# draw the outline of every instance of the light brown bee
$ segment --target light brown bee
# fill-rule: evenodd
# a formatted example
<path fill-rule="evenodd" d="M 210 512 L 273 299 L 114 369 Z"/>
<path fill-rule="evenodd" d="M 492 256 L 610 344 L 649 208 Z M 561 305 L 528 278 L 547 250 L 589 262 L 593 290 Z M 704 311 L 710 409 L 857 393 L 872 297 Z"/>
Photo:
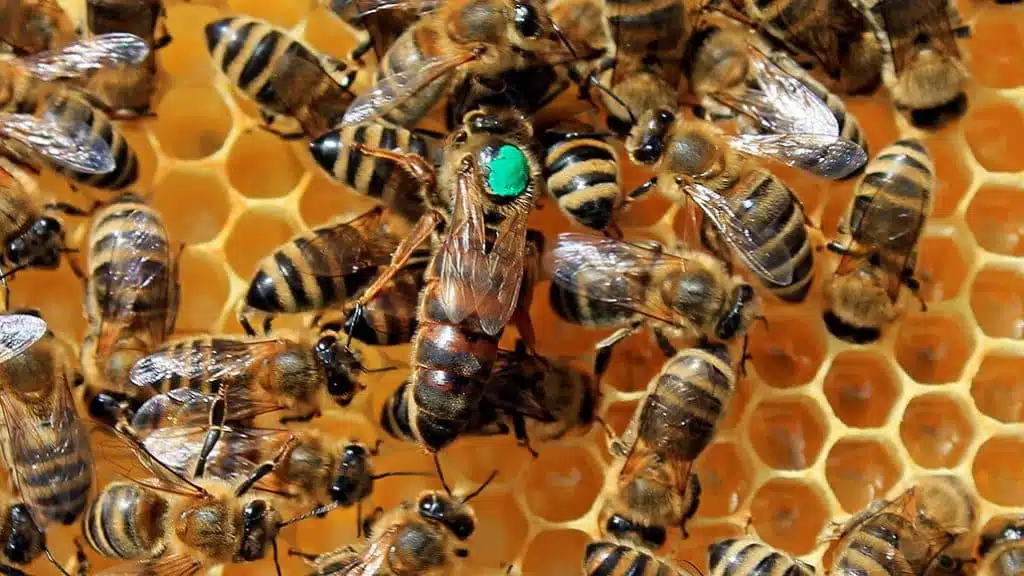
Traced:
<path fill-rule="evenodd" d="M 864 343 L 878 340 L 882 328 L 900 316 L 902 309 L 899 300 L 901 286 L 906 286 L 916 294 L 920 283 L 914 278 L 917 255 L 917 247 L 930 210 L 932 189 L 934 185 L 934 167 L 927 151 L 918 140 L 906 139 L 895 142 L 883 150 L 868 165 L 834 240 L 828 244 L 829 250 L 841 254 L 842 258 L 834 274 L 824 285 L 826 305 L 824 320 L 830 332 L 837 337 L 851 342 Z"/>
<path fill-rule="evenodd" d="M 1024 517 L 1017 515 L 1001 515 L 989 520 L 982 532 L 977 545 L 976 555 L 978 563 L 977 575 L 982 576 L 1008 576 L 1017 575 L 1024 571 Z"/>
<path fill-rule="evenodd" d="M 129 373 L 133 365 L 164 343 L 174 329 L 180 297 L 177 254 L 171 247 L 161 216 L 140 197 L 128 192 L 119 196 L 94 213 L 88 243 L 88 250 L 85 310 L 88 326 L 82 345 L 80 357 L 86 380 L 83 395 L 90 417 L 111 426 L 125 426 L 133 413 L 149 393 L 130 385 Z"/>
<path fill-rule="evenodd" d="M 346 111 L 343 124 L 348 125 L 360 124 L 372 119 L 381 118 L 394 125 L 412 127 L 429 112 L 451 85 L 457 85 L 460 78 L 474 74 L 490 76 L 540 63 L 567 62 L 573 55 L 543 3 L 531 0 L 457 0 L 442 3 L 402 33 L 379 62 L 374 88 L 358 97 Z M 359 3 L 360 13 L 374 12 L 381 5 L 402 9 L 407 3 L 390 0 L 367 0 Z"/>
<path fill-rule="evenodd" d="M 357 294 L 369 284 L 380 268 L 389 262 L 390 256 L 398 241 L 383 219 L 383 209 L 376 208 L 356 218 L 342 222 L 333 222 L 299 234 L 274 250 L 260 261 L 250 284 L 238 315 L 239 321 L 250 337 L 256 334 L 249 319 L 263 315 L 263 333 L 269 333 L 271 322 L 275 315 L 320 311 L 339 306 Z"/>
<path fill-rule="evenodd" d="M 967 107 L 966 85 L 969 75 L 955 37 L 967 34 L 968 28 L 960 24 L 960 16 L 950 0 L 922 0 L 911 2 L 887 0 L 878 0 L 871 9 L 879 14 L 889 42 L 889 56 L 883 68 L 883 78 L 895 105 L 908 111 L 912 122 L 921 127 L 935 127 L 952 117 L 959 116 Z"/>
<path fill-rule="evenodd" d="M 540 138 L 544 149 L 544 161 L 548 190 L 562 211 L 577 223 L 598 231 L 608 229 L 624 202 L 619 175 L 618 154 L 610 139 L 596 132 L 591 126 L 583 124 L 562 124 L 543 132 Z"/>
<path fill-rule="evenodd" d="M 654 548 L 664 544 L 666 526 L 678 526 L 686 533 L 686 521 L 694 515 L 699 502 L 700 486 L 690 487 L 692 464 L 713 439 L 717 425 L 731 398 L 736 377 L 725 345 L 708 343 L 694 348 L 685 349 L 672 356 L 648 385 L 646 398 L 638 407 L 625 434 L 611 445 L 611 452 L 621 460 L 617 474 L 612 473 L 607 479 L 599 526 L 605 536 Z"/>
<path fill-rule="evenodd" d="M 166 29 L 163 0 L 86 0 L 86 15 L 89 32 L 94 36 L 117 32 L 130 33 L 144 40 L 150 49 L 148 56 L 139 65 L 126 65 L 99 70 L 90 76 L 83 84 L 84 89 L 103 103 L 107 111 L 126 116 L 148 115 L 156 86 L 157 76 L 155 51 L 168 45 L 172 39 Z"/>
<path fill-rule="evenodd" d="M 605 373 L 614 346 L 644 325 L 651 325 L 660 342 L 667 336 L 702 337 L 731 342 L 745 334 L 747 327 L 759 313 L 760 303 L 752 287 L 737 276 L 730 276 L 725 266 L 713 256 L 694 251 L 677 256 L 664 252 L 660 245 L 640 246 L 609 238 L 579 234 L 565 233 L 560 235 L 551 253 L 549 264 L 552 277 L 550 300 L 554 311 L 565 320 L 588 327 L 616 327 L 617 331 L 600 342 L 595 362 L 595 374 L 598 379 Z"/>
<path fill-rule="evenodd" d="M 73 22 L 57 0 L 3 0 L 0 4 L 0 41 L 7 44 L 19 55 L 34 54 L 47 50 L 56 50 L 77 39 L 77 33 Z"/>
<path fill-rule="evenodd" d="M 790 576 L 815 576 L 815 568 L 801 560 L 792 557 L 786 553 L 753 538 L 727 538 L 712 543 L 708 549 L 708 562 L 711 576 L 753 576 L 757 574 L 772 574 Z"/>
<path fill-rule="evenodd" d="M 972 547 L 978 515 L 978 500 L 959 476 L 948 474 L 919 476 L 915 481 L 918 503 L 918 513 L 922 520 L 941 526 L 957 534 L 955 540 L 939 554 L 930 567 L 927 574 L 934 576 L 941 574 L 962 574 L 964 565 L 972 561 Z"/>
<path fill-rule="evenodd" d="M 212 21 L 204 28 L 208 51 L 215 64 L 235 86 L 259 105 L 267 129 L 289 139 L 314 138 L 338 125 L 354 97 L 349 88 L 354 79 L 354 71 L 345 72 L 347 67 L 343 62 L 317 53 L 290 36 L 288 32 L 262 20 L 240 15 Z M 299 130 L 281 131 L 274 128 L 277 116 L 285 117 L 298 124 Z"/>
<path fill-rule="evenodd" d="M 676 567 L 640 548 L 635 548 L 625 544 L 607 541 L 598 541 L 587 544 L 583 564 L 583 575 L 588 576 L 619 576 L 623 575 L 638 576 L 695 576 L 696 573 Z"/>
<path fill-rule="evenodd" d="M 860 93 L 872 91 L 879 84 L 883 59 L 883 52 L 878 37 L 877 23 L 854 0 L 731 0 L 734 4 L 762 30 L 787 45 L 828 76 L 836 89 L 848 93 Z"/>
<path fill-rule="evenodd" d="M 34 312 L 0 314 L 0 340 L 3 344 L 0 354 L 0 408 L 4 429 L 4 458 L 11 477 L 12 488 L 24 501 L 31 514 L 31 521 L 41 530 L 54 522 L 72 524 L 85 508 L 92 483 L 92 454 L 84 424 L 77 414 L 70 387 L 81 379 L 69 347 L 48 330 L 45 322 Z"/>
<path fill-rule="evenodd" d="M 76 41 L 55 52 L 46 52 L 29 57 L 0 61 L 0 111 L 7 117 L 34 117 L 36 128 L 42 137 L 38 142 L 17 142 L 15 146 L 5 146 L 21 162 L 33 165 L 40 161 L 61 173 L 74 182 L 105 189 L 121 189 L 134 183 L 138 176 L 138 161 L 135 153 L 107 115 L 92 105 L 87 96 L 66 86 L 62 82 L 76 83 L 94 73 L 96 69 L 139 64 L 149 54 L 149 48 L 143 39 L 128 33 L 112 33 Z M 28 126 L 11 126 L 7 133 L 13 128 L 24 131 Z"/>

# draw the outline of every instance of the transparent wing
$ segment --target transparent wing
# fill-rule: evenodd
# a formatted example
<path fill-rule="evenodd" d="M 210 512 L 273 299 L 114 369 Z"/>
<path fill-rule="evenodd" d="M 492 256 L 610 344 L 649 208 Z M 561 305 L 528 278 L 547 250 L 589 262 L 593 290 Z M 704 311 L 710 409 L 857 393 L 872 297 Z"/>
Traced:
<path fill-rule="evenodd" d="M 867 154 L 859 145 L 849 140 L 832 136 L 813 134 L 786 133 L 776 134 L 729 135 L 724 137 L 730 146 L 747 154 L 774 159 L 788 165 L 828 179 L 841 179 L 853 173 L 867 162 Z"/>
<path fill-rule="evenodd" d="M 489 282 L 485 290 L 474 294 L 475 306 L 483 330 L 489 334 L 497 334 L 505 327 L 515 310 L 524 274 L 524 256 L 528 214 L 517 214 L 507 218 L 502 224 L 495 242 L 487 258 L 487 274 Z"/>
<path fill-rule="evenodd" d="M 151 560 L 142 560 L 120 564 L 102 571 L 98 576 L 190 576 L 197 573 L 202 569 L 202 565 L 197 559 L 185 554 L 174 554 Z"/>
<path fill-rule="evenodd" d="M 40 53 L 21 60 L 18 64 L 37 78 L 48 81 L 64 78 L 79 77 L 97 69 L 122 65 L 132 65 L 141 63 L 149 53 L 149 47 L 143 39 L 131 33 L 110 33 L 74 41 L 56 51 Z"/>
<path fill-rule="evenodd" d="M 285 430 L 259 429 L 242 427 L 236 428 L 225 428 L 207 461 L 206 476 L 224 480 L 234 485 L 246 478 L 268 457 L 275 454 L 293 435 Z M 147 449 L 164 464 L 181 475 L 189 475 L 195 468 L 196 461 L 202 449 L 209 427 L 203 426 L 162 428 L 151 433 L 143 442 Z"/>
<path fill-rule="evenodd" d="M 392 233 L 382 217 L 383 211 L 379 209 L 374 209 L 352 220 L 314 229 L 312 238 L 295 240 L 295 244 L 309 265 L 309 270 L 316 276 L 337 277 L 355 273 L 375 267 L 388 265 L 391 255 L 399 243 L 399 238 Z"/>
<path fill-rule="evenodd" d="M 676 315 L 658 299 L 654 301 L 647 297 L 651 277 L 665 269 L 676 270 L 685 269 L 685 261 L 679 257 L 664 253 L 653 247 L 645 247 L 606 237 L 574 233 L 563 233 L 558 236 L 546 264 L 554 283 L 566 290 L 595 301 L 613 305 L 673 324 L 679 323 Z"/>
<path fill-rule="evenodd" d="M 89 125 L 78 122 L 62 122 L 58 117 L 51 118 L 49 111 L 41 118 L 26 114 L 0 114 L 0 138 L 15 140 L 56 165 L 85 173 L 103 174 L 115 170 L 115 161 L 108 145 L 101 137 L 93 134 Z"/>
<path fill-rule="evenodd" d="M 109 468 L 125 479 L 154 490 L 166 492 L 189 498 L 207 497 L 207 491 L 166 465 L 151 454 L 142 441 L 137 438 L 108 427 L 95 429 L 96 445 L 98 454 Z"/>
<path fill-rule="evenodd" d="M 216 397 L 188 388 L 180 388 L 151 397 L 137 410 L 132 422 L 132 426 L 140 437 L 145 437 L 153 431 L 161 428 L 203 426 L 208 425 L 210 409 Z M 250 397 L 247 390 L 232 390 L 226 408 L 225 421 L 229 423 L 244 421 L 265 414 L 281 410 L 282 406 Z"/>
<path fill-rule="evenodd" d="M 684 191 L 701 209 L 741 261 L 754 273 L 767 281 L 779 286 L 787 286 L 792 282 L 793 272 L 792 263 L 794 255 L 790 253 L 783 242 L 776 242 L 771 238 L 765 237 L 763 232 L 747 227 L 723 196 L 702 185 L 691 182 L 684 184 Z M 766 263 L 780 263 L 785 264 L 770 268 Z"/>
<path fill-rule="evenodd" d="M 130 370 L 130 379 L 133 384 L 140 387 L 155 386 L 170 378 L 178 378 L 189 380 L 216 381 L 243 375 L 273 355 L 285 349 L 291 344 L 287 341 L 274 339 L 253 341 L 225 339 L 214 339 L 209 341 L 186 342 L 166 346 L 138 361 Z"/>
<path fill-rule="evenodd" d="M 484 401 L 505 412 L 519 414 L 543 422 L 553 422 L 558 419 L 545 404 L 540 386 L 545 372 L 550 366 L 542 359 L 532 355 L 515 352 L 500 351 L 491 378 L 484 392 Z"/>
<path fill-rule="evenodd" d="M 460 66 L 478 57 L 473 52 L 461 52 L 428 60 L 422 66 L 378 78 L 373 88 L 356 98 L 348 108 L 342 120 L 342 126 L 358 124 L 384 115 L 434 82 L 447 76 Z"/>
<path fill-rule="evenodd" d="M 46 322 L 37 316 L 26 314 L 5 314 L 0 316 L 0 364 L 22 354 L 45 335 L 48 329 Z"/>
<path fill-rule="evenodd" d="M 441 303 L 450 321 L 458 323 L 476 310 L 476 296 L 487 292 L 491 282 L 488 272 L 489 263 L 486 248 L 484 216 L 479 204 L 472 201 L 473 195 L 469 187 L 480 187 L 478 179 L 462 172 L 457 178 L 454 202 L 455 206 L 450 230 L 443 239 L 439 249 L 440 267 L 439 282 Z"/>

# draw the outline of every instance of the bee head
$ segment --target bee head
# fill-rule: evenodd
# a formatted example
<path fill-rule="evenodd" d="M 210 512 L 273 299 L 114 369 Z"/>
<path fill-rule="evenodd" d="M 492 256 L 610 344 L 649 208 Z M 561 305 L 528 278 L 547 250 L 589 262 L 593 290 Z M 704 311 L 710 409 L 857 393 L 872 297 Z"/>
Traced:
<path fill-rule="evenodd" d="M 373 479 L 370 467 L 369 452 L 363 445 L 352 443 L 345 446 L 342 452 L 336 475 L 329 488 L 329 494 L 333 502 L 337 502 L 343 506 L 351 506 L 369 494 L 372 489 Z"/>
<path fill-rule="evenodd" d="M 26 230 L 10 239 L 7 244 L 6 249 L 7 259 L 14 265 L 29 265 L 42 268 L 56 268 L 60 261 L 60 250 L 63 246 L 63 229 L 60 221 L 55 218 L 46 216 L 37 220 Z"/>
<path fill-rule="evenodd" d="M 243 522 L 242 543 L 238 553 L 239 559 L 243 561 L 253 561 L 261 559 L 265 556 L 267 547 L 276 538 L 281 522 L 278 512 L 261 499 L 255 499 L 245 505 L 242 512 Z"/>
<path fill-rule="evenodd" d="M 450 497 L 440 492 L 432 491 L 421 495 L 417 504 L 418 514 L 425 519 L 439 523 L 446 527 L 458 540 L 466 540 L 475 532 L 475 518 L 470 508 L 463 503 L 457 503 Z"/>
<path fill-rule="evenodd" d="M 14 564 L 27 564 L 31 562 L 41 554 L 45 548 L 46 544 L 45 534 L 39 530 L 31 517 L 29 509 L 25 504 L 20 503 L 14 505 L 9 508 L 6 520 L 0 533 L 3 537 L 4 547 L 4 555 Z"/>
<path fill-rule="evenodd" d="M 669 131 L 675 121 L 675 114 L 667 109 L 659 109 L 645 112 L 631 131 L 627 138 L 626 147 L 632 160 L 639 164 L 652 165 L 660 161 L 665 152 L 666 139 Z"/>
<path fill-rule="evenodd" d="M 357 382 L 353 375 L 353 371 L 361 368 L 361 364 L 355 354 L 333 335 L 328 334 L 320 338 L 314 346 L 314 351 L 317 359 L 327 374 L 327 392 L 341 407 L 350 404 L 359 387 Z"/>

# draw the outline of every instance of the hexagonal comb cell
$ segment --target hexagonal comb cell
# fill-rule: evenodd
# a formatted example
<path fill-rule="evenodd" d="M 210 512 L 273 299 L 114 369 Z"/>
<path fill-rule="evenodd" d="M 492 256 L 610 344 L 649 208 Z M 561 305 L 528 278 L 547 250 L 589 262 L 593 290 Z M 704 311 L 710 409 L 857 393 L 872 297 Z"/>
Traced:
<path fill-rule="evenodd" d="M 990 354 L 985 357 L 972 381 L 971 391 L 976 407 L 984 414 L 1006 423 L 1024 422 L 1024 358 L 1012 355 Z"/>
<path fill-rule="evenodd" d="M 158 104 L 156 110 L 161 121 L 157 123 L 154 132 L 163 151 L 169 156 L 185 160 L 194 160 L 213 155 L 220 150 L 232 128 L 232 118 L 230 110 L 216 90 L 211 87 L 194 86 L 190 87 L 182 86 L 169 91 Z"/>
<path fill-rule="evenodd" d="M 964 133 L 970 148 L 975 158 L 985 169 L 995 172 L 1012 172 L 1024 169 L 1024 161 L 1019 153 L 1016 136 L 1024 131 L 1024 113 L 1013 102 L 997 97 L 992 97 L 985 100 L 972 103 L 964 122 Z"/>
<path fill-rule="evenodd" d="M 964 405 L 957 400 L 944 394 L 934 393 L 916 397 L 908 405 L 901 420 L 900 436 L 911 458 L 921 466 L 928 468 L 950 468 L 956 466 L 963 456 L 967 447 L 972 441 L 974 430 L 970 417 Z"/>
<path fill-rule="evenodd" d="M 566 522 L 582 516 L 591 507 L 603 482 L 603 470 L 586 450 L 573 447 L 554 446 L 544 451 L 529 467 L 526 478 L 526 499 L 531 511 L 535 514 L 552 522 Z"/>
<path fill-rule="evenodd" d="M 973 352 L 975 344 L 973 333 L 958 314 L 947 314 L 928 313 L 924 314 L 907 314 L 901 319 L 895 343 L 895 355 L 901 367 L 917 382 L 933 384 L 952 382 L 959 378 L 964 365 Z"/>
<path fill-rule="evenodd" d="M 935 168 L 935 181 L 932 197 L 932 204 L 930 218 L 936 219 L 952 217 L 959 204 L 967 194 L 972 181 L 971 169 L 962 151 L 963 145 L 956 139 L 947 135 L 940 135 L 927 139 L 924 143 L 933 161 Z"/>
<path fill-rule="evenodd" d="M 978 272 L 971 288 L 970 302 L 976 323 L 987 336 L 999 338 L 1024 338 L 1024 276 L 1018 270 L 989 267 Z"/>
<path fill-rule="evenodd" d="M 277 136 L 259 128 L 255 128 L 241 133 L 229 152 L 226 168 L 229 180 L 234 188 L 244 195 L 251 198 L 272 198 L 286 195 L 296 188 L 304 172 L 289 146 Z M 264 166 L 266 170 L 253 170 L 252 166 Z"/>
<path fill-rule="evenodd" d="M 972 62 L 972 73 L 976 81 L 986 86 L 994 88 L 1010 88 L 1024 84 L 1024 70 L 1013 56 L 1024 52 L 1024 30 L 1019 19 L 1010 17 L 1006 9 L 990 9 L 981 11 L 980 15 L 972 22 L 972 33 L 968 44 L 970 52 L 974 54 L 984 54 L 984 58 L 975 58 Z"/>
<path fill-rule="evenodd" d="M 776 314 L 771 317 L 767 328 L 759 323 L 750 329 L 750 354 L 758 376 L 770 386 L 781 388 L 795 387 L 809 382 L 814 378 L 824 358 L 826 338 L 823 324 L 813 317 Z"/>
<path fill-rule="evenodd" d="M 885 357 L 870 351 L 846 351 L 835 357 L 825 377 L 824 384 L 824 392 L 835 415 L 848 426 L 861 428 L 880 427 L 884 425 L 902 390 L 891 362 Z"/>
<path fill-rule="evenodd" d="M 830 450 L 825 462 L 826 476 L 828 483 L 844 510 L 852 514 L 862 509 L 876 499 L 884 497 L 901 477 L 901 467 L 898 453 L 886 442 L 873 439 L 844 438 L 835 444 Z"/>
<path fill-rule="evenodd" d="M 920 295 L 928 303 L 956 298 L 963 284 L 967 273 L 968 266 L 965 256 L 953 238 L 942 236 L 926 236 L 920 241 L 918 262 L 915 274 L 921 285 Z M 908 297 L 906 305 L 912 309 L 919 304 L 913 299 Z"/>
<path fill-rule="evenodd" d="M 826 433 L 826 420 L 815 403 L 808 399 L 795 397 L 764 400 L 754 407 L 753 416 L 749 422 L 747 436 L 755 451 L 762 461 L 771 468 L 783 470 L 797 470 L 807 468 L 814 463 L 822 447 Z"/>
<path fill-rule="evenodd" d="M 715 442 L 705 449 L 694 466 L 700 478 L 701 490 L 701 497 L 698 514 L 703 517 L 715 517 L 726 516 L 737 512 L 745 502 L 750 490 L 751 471 L 749 465 L 733 443 L 725 442 Z"/>
<path fill-rule="evenodd" d="M 495 522 L 481 522 L 467 546 L 470 551 L 469 566 L 480 568 L 496 566 L 515 558 L 524 544 L 529 528 L 526 518 L 513 497 L 512 493 L 506 490 L 488 489 L 472 501 L 472 506 L 479 517 L 501 519 Z"/>
<path fill-rule="evenodd" d="M 229 295 L 229 281 L 223 266 L 213 254 L 193 249 L 188 249 L 182 254 L 179 266 L 179 273 L 181 288 L 181 306 L 177 317 L 176 328 L 177 333 L 196 333 L 210 331 L 219 331 L 218 321 Z"/>
<path fill-rule="evenodd" d="M 766 543 L 797 555 L 809 553 L 815 547 L 817 538 L 829 517 L 828 510 L 816 488 L 802 480 L 783 478 L 775 478 L 767 482 L 755 493 L 751 505 L 753 524 L 758 536 Z"/>
<path fill-rule="evenodd" d="M 995 185 L 984 185 L 976 193 L 967 210 L 966 219 L 975 239 L 982 248 L 991 252 L 1015 256 L 1024 256 L 1024 203 L 1019 201 L 1024 192 L 1020 188 Z"/>
<path fill-rule="evenodd" d="M 579 572 L 586 546 L 592 539 L 583 531 L 561 529 L 562 530 L 545 530 L 534 537 L 529 544 L 521 566 L 522 574 L 527 574 L 541 576 L 561 576 Z"/>
<path fill-rule="evenodd" d="M 259 260 L 294 235 L 294 230 L 280 215 L 267 211 L 246 211 L 235 221 L 225 245 L 226 256 L 236 274 L 247 282 L 255 271 Z"/>
<path fill-rule="evenodd" d="M 213 240 L 224 227 L 231 210 L 230 195 L 226 185 L 215 172 L 200 168 L 191 168 L 179 167 L 164 175 L 154 187 L 153 205 L 163 215 L 170 239 L 189 245 L 199 244 Z M 197 213 L 195 206 L 203 206 L 203 210 Z"/>
<path fill-rule="evenodd" d="M 996 504 L 1004 506 L 1024 506 L 1024 469 L 1018 466 L 1006 466 L 1007 462 L 1015 461 L 1024 449 L 1024 440 L 1014 435 L 996 435 L 983 442 L 976 455 L 972 467 L 972 472 L 977 489 L 982 497 Z"/>

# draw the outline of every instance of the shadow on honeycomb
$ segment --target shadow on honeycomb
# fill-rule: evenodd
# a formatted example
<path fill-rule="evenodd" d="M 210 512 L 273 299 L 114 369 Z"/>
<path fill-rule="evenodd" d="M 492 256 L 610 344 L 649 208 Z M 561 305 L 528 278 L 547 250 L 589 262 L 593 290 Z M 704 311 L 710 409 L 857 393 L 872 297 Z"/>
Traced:
<path fill-rule="evenodd" d="M 819 291 L 800 307 L 769 304 L 770 327 L 755 327 L 751 336 L 752 367 L 738 387 L 720 435 L 697 463 L 705 493 L 688 541 L 673 538 L 665 556 L 689 561 L 706 571 L 705 546 L 715 539 L 742 533 L 749 517 L 760 539 L 814 562 L 821 559 L 816 537 L 830 519 L 854 512 L 908 478 L 921 473 L 949 470 L 967 480 L 982 500 L 982 517 L 1024 507 L 1024 442 L 1019 425 L 1024 419 L 1024 155 L 1020 148 L 1024 123 L 1024 10 L 980 0 L 958 2 L 975 33 L 968 43 L 975 82 L 968 114 L 938 134 L 918 134 L 894 115 L 882 99 L 854 98 L 850 104 L 876 151 L 900 135 L 920 135 L 934 156 L 940 180 L 920 257 L 929 312 L 909 314 L 876 345 L 856 348 L 829 337 L 816 314 L 820 307 Z M 144 166 L 140 184 L 164 215 L 172 238 L 187 243 L 181 267 L 184 293 L 178 324 L 180 334 L 209 331 L 241 332 L 233 312 L 259 257 L 298 231 L 339 214 L 357 215 L 372 203 L 331 183 L 314 167 L 300 144 L 289 144 L 254 128 L 258 118 L 252 105 L 238 97 L 208 61 L 201 33 L 203 24 L 227 13 L 244 12 L 286 27 L 327 53 L 343 57 L 353 42 L 347 28 L 309 0 L 226 0 L 226 6 L 168 0 L 168 26 L 175 41 L 157 57 L 164 81 L 154 109 L 159 117 L 124 127 Z M 440 458 L 459 489 L 469 490 L 496 468 L 501 474 L 475 503 L 480 529 L 470 542 L 469 572 L 499 574 L 512 561 L 530 576 L 577 574 L 584 546 L 596 535 L 594 500 L 602 485 L 602 467 L 608 460 L 600 430 L 586 436 L 540 447 L 540 458 L 533 459 L 510 439 L 460 441 Z M 25 271 L 13 283 L 14 304 L 39 307 L 60 334 L 77 340 L 82 336 L 81 289 L 67 268 L 52 273 Z M 621 432 L 661 358 L 644 336 L 636 336 L 618 349 L 603 391 L 606 421 Z M 313 424 L 338 435 L 370 440 L 377 436 L 372 420 L 402 376 L 391 372 L 378 379 L 350 409 L 328 415 Z M 286 530 L 283 545 L 312 553 L 330 550 L 355 539 L 356 512 L 348 510 Z M 850 183 L 828 184 L 787 171 L 784 176 L 825 231 L 832 231 L 853 190 Z M 542 297 L 533 305 L 542 353 L 585 355 L 604 333 L 580 331 L 557 320 Z M 663 199 L 652 199 L 628 213 L 624 223 L 632 236 L 665 237 L 679 224 Z M 389 507 L 423 489 L 440 487 L 433 478 L 396 478 L 380 482 L 372 504 Z M 431 470 L 431 462 L 413 447 L 388 442 L 378 463 L 379 470 Z M 568 223 L 549 201 L 534 222 L 550 233 L 568 228 Z M 71 555 L 73 529 L 57 529 L 50 544 L 59 558 Z M 229 574 L 274 574 L 271 561 L 223 570 Z M 44 176 L 44 186 L 67 198 L 75 198 L 57 178 Z M 381 361 L 405 359 L 407 348 L 381 349 Z M 287 574 L 306 572 L 295 559 L 282 558 Z M 95 569 L 112 562 L 90 555 Z M 629 183 L 641 181 L 643 174 L 628 174 Z"/>

